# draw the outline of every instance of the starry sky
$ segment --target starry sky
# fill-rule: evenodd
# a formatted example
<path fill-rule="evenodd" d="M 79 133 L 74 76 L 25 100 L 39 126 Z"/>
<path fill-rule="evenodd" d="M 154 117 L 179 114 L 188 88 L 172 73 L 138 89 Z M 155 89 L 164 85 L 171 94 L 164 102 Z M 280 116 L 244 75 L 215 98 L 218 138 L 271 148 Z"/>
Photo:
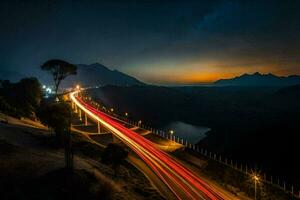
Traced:
<path fill-rule="evenodd" d="M 37 76 L 41 74 L 39 67 L 46 59 L 57 58 L 64 59 L 72 63 L 81 64 L 89 64 L 98 62 L 112 69 L 117 69 L 136 77 L 144 82 L 158 84 L 189 84 L 208 83 L 220 79 L 258 71 L 262 73 L 273 73 L 279 75 L 300 74 L 300 1 L 226 0 L 191 1 L 187 0 L 102 0 L 46 0 L 42 1 L 34 0 L 0 0 L 0 68 Z"/>

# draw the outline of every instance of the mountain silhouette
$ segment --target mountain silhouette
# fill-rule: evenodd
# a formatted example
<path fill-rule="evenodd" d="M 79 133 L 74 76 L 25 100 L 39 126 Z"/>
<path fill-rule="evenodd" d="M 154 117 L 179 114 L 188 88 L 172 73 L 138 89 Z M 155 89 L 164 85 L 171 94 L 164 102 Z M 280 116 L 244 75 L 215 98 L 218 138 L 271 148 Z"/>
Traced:
<path fill-rule="evenodd" d="M 144 85 L 146 84 L 142 82 L 133 77 L 121 72 L 117 70 L 111 70 L 102 64 L 96 63 L 93 64 L 88 65 L 84 64 L 81 64 L 77 65 L 77 75 L 67 77 L 65 81 L 62 82 L 62 86 L 65 87 L 71 87 L 75 85 L 75 84 L 79 84 L 85 87 L 104 85 L 130 86 L 133 85 Z"/>
<path fill-rule="evenodd" d="M 268 74 L 262 74 L 258 72 L 257 72 L 253 74 L 244 74 L 240 76 L 234 78 L 228 79 L 221 79 L 217 81 L 214 83 L 215 85 L 228 86 L 286 86 L 300 84 L 300 76 L 296 75 L 286 76 L 277 76 L 270 73 Z"/>

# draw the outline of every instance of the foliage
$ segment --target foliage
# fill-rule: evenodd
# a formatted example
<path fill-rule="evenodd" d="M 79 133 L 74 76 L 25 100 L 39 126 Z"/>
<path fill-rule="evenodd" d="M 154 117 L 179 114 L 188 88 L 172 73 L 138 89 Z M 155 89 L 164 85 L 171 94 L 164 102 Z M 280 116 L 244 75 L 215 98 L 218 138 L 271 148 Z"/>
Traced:
<path fill-rule="evenodd" d="M 115 176 L 117 175 L 117 172 L 121 164 L 124 162 L 128 155 L 128 151 L 124 149 L 121 145 L 114 143 L 110 143 L 104 150 L 101 156 L 101 161 L 106 164 L 110 164 L 114 170 Z"/>
<path fill-rule="evenodd" d="M 53 77 L 53 78 L 55 85 L 55 92 L 57 95 L 58 88 L 62 80 L 66 78 L 68 76 L 77 74 L 77 66 L 69 63 L 65 61 L 56 59 L 52 59 L 45 62 L 41 67 L 41 69 L 46 71 L 50 72 Z"/>
<path fill-rule="evenodd" d="M 70 105 L 64 102 L 54 102 L 56 103 L 50 102 L 52 103 L 43 103 L 39 109 L 37 113 L 37 115 L 41 122 L 45 125 L 52 128 L 55 132 L 57 137 L 60 137 L 63 133 L 65 131 L 69 128 L 71 121 L 72 114 Z"/>
<path fill-rule="evenodd" d="M 21 116 L 29 117 L 33 116 L 37 108 L 39 107 L 42 96 L 42 92 L 40 82 L 35 78 L 25 78 L 16 83 L 11 83 L 6 80 L 1 82 L 0 94 L 1 98 L 0 109 L 14 115 Z"/>

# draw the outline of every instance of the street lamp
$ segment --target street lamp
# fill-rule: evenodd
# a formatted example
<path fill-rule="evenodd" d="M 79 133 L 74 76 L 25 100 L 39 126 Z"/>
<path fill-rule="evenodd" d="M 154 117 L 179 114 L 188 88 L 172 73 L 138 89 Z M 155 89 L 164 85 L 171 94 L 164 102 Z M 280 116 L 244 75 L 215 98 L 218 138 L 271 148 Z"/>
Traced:
<path fill-rule="evenodd" d="M 112 108 L 109 110 L 112 112 L 115 110 Z"/>
<path fill-rule="evenodd" d="M 173 140 L 173 138 L 174 130 L 171 130 L 169 131 L 170 135 L 170 139 Z"/>
<path fill-rule="evenodd" d="M 78 85 L 76 85 L 76 89 L 79 90 L 80 88 L 80 86 Z"/>
<path fill-rule="evenodd" d="M 128 113 L 126 112 L 125 111 L 125 116 L 128 117 Z"/>
<path fill-rule="evenodd" d="M 259 183 L 260 179 L 260 178 L 257 174 L 253 174 L 252 177 L 252 178 L 254 182 L 255 196 L 255 200 L 257 199 L 257 184 Z"/>

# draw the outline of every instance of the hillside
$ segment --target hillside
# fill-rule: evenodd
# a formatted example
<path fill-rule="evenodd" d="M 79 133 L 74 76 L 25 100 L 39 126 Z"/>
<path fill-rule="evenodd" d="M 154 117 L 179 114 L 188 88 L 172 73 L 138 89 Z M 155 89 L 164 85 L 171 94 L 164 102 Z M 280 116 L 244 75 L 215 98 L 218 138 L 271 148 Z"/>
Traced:
<path fill-rule="evenodd" d="M 291 85 L 300 84 L 300 76 L 296 75 L 286 76 L 277 76 L 270 73 L 268 74 L 262 74 L 258 72 L 257 72 L 253 74 L 244 74 L 240 76 L 229 79 L 221 79 L 217 81 L 214 83 L 215 85 L 226 86 L 286 86 Z"/>
<path fill-rule="evenodd" d="M 300 108 L 299 98 L 291 101 L 299 90 L 286 88 L 280 90 L 280 87 L 180 87 L 176 88 L 145 86 L 147 87 L 120 87 L 109 86 L 89 91 L 89 95 L 100 100 L 120 113 L 128 112 L 133 119 L 140 119 L 146 124 L 152 125 L 152 127 L 162 129 L 171 122 L 180 121 L 195 125 L 209 127 L 211 130 L 206 138 L 198 144 L 202 147 L 211 151 L 219 153 L 253 166 L 255 163 L 258 168 L 268 172 L 268 173 L 284 177 L 294 183 L 300 185 L 299 174 L 299 164 L 292 162 L 293 158 L 297 157 L 297 152 L 299 137 L 294 131 L 298 126 L 299 122 Z M 285 165 L 275 165 L 278 161 L 278 156 L 280 156 L 282 161 Z M 290 96 L 280 95 L 285 90 L 289 90 Z"/>
<path fill-rule="evenodd" d="M 133 85 L 145 85 L 144 83 L 140 81 L 135 78 L 128 75 L 117 70 L 111 70 L 105 66 L 101 64 L 97 63 L 96 63 L 89 65 L 81 64 L 77 65 L 77 75 L 68 77 L 62 84 L 63 87 L 71 87 L 75 85 L 75 84 L 79 84 L 85 87 L 93 86 L 106 85 L 130 86 Z"/>

